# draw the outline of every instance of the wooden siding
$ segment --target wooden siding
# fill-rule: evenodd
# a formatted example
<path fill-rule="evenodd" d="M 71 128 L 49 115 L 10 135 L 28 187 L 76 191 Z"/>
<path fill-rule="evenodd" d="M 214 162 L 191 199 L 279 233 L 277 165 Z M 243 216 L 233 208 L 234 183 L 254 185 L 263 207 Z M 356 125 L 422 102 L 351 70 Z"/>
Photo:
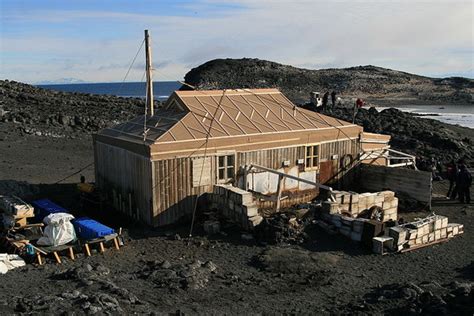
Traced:
<path fill-rule="evenodd" d="M 190 216 L 194 209 L 197 197 L 208 192 L 212 192 L 213 185 L 217 183 L 217 155 L 235 153 L 236 171 L 235 186 L 243 173 L 238 167 L 252 164 L 256 164 L 275 169 L 281 169 L 285 160 L 291 164 L 283 169 L 288 170 L 297 166 L 298 159 L 304 159 L 306 148 L 304 144 L 287 147 L 247 151 L 222 151 L 215 151 L 207 154 L 211 159 L 210 169 L 206 168 L 208 174 L 202 176 L 206 179 L 200 186 L 195 180 L 198 175 L 193 175 L 193 160 L 198 159 L 198 164 L 203 154 L 190 157 L 177 157 L 152 161 L 147 157 L 119 147 L 101 142 L 96 138 L 94 143 L 95 151 L 96 175 L 97 184 L 114 204 L 115 208 L 137 219 L 154 226 L 161 226 L 174 223 L 184 216 Z M 320 145 L 320 161 L 329 160 L 337 154 L 337 173 L 340 166 L 339 160 L 349 153 L 355 159 L 360 149 L 358 139 L 320 142 L 311 142 L 307 145 Z M 317 189 L 294 192 L 286 192 L 288 199 L 281 202 L 283 207 L 314 198 L 317 193 Z M 269 201 L 261 204 L 266 207 L 272 207 L 274 202 Z M 343 172 L 338 177 L 342 176 Z"/>
<path fill-rule="evenodd" d="M 116 209 L 136 219 L 149 224 L 152 224 L 150 213 L 152 182 L 151 163 L 150 159 L 121 148 L 95 141 L 94 143 L 95 151 L 95 164 L 96 182 L 98 186 L 107 197 L 113 204 Z"/>
<path fill-rule="evenodd" d="M 280 148 L 278 149 L 262 150 L 246 152 L 239 152 L 237 155 L 237 165 L 240 166 L 255 164 L 274 169 L 282 168 L 284 161 L 290 161 L 290 167 L 296 165 L 298 159 L 304 159 L 305 151 L 305 146 L 298 146 L 296 147 Z"/>
<path fill-rule="evenodd" d="M 431 205 L 432 177 L 431 172 L 403 168 L 399 168 L 362 164 L 360 167 L 360 186 L 365 189 L 374 191 L 389 190 L 405 193 L 415 199 L 426 204 L 430 209 Z"/>
<path fill-rule="evenodd" d="M 255 164 L 274 169 L 281 169 L 285 160 L 291 164 L 283 169 L 289 170 L 297 165 L 297 160 L 305 158 L 305 145 L 245 152 L 225 151 L 210 154 L 211 162 L 210 174 L 206 175 L 205 185 L 196 186 L 195 180 L 198 175 L 193 175 L 193 160 L 202 161 L 202 156 L 185 157 L 152 161 L 152 168 L 154 177 L 153 194 L 153 226 L 161 226 L 171 224 L 177 221 L 184 216 L 191 216 L 194 209 L 197 197 L 213 190 L 213 185 L 217 183 L 217 157 L 221 154 L 236 154 L 236 175 L 234 185 L 239 182 L 239 178 L 243 176 L 243 171 L 240 167 L 247 165 Z M 340 158 L 347 154 L 357 157 L 360 146 L 357 139 L 353 140 L 344 140 L 334 143 L 320 143 L 320 154 L 322 159 L 327 159 L 336 154 Z M 310 200 L 315 197 L 318 191 L 316 189 L 297 192 L 286 192 L 288 199 L 281 202 L 283 207 Z M 261 202 L 262 207 L 269 208 L 274 207 L 274 201 Z M 195 172 L 201 168 L 194 168 Z"/>
<path fill-rule="evenodd" d="M 161 226 L 171 224 L 177 221 L 184 216 L 191 215 L 195 206 L 196 198 L 207 192 L 212 192 L 213 186 L 216 182 L 215 170 L 217 169 L 215 157 L 211 157 L 211 174 L 206 176 L 211 179 L 210 185 L 193 186 L 193 159 L 202 159 L 202 157 L 185 157 L 183 158 L 170 159 L 155 161 L 152 163 L 153 167 L 154 180 L 153 191 L 153 226 Z"/>

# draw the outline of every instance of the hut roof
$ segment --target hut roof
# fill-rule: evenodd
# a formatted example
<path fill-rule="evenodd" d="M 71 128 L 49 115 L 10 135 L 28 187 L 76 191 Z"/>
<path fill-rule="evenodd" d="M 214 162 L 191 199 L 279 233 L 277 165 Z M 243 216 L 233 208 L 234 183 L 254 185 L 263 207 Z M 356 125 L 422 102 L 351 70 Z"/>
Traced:
<path fill-rule="evenodd" d="M 339 127 L 353 124 L 308 110 L 297 107 L 280 92 L 276 89 L 238 89 L 236 90 L 176 91 L 170 96 L 163 109 L 158 109 L 153 117 L 140 116 L 133 120 L 102 131 L 99 134 L 141 143 L 153 144 L 221 137 L 227 137 L 266 134 L 294 131 L 305 131 Z"/>

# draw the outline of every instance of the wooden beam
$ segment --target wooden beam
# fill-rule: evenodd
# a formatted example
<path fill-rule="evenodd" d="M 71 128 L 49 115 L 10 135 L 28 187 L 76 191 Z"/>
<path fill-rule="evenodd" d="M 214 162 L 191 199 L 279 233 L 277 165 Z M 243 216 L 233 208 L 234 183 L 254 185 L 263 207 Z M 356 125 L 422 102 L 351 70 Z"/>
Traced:
<path fill-rule="evenodd" d="M 145 36 L 145 43 L 146 65 L 146 70 L 147 88 L 146 101 L 147 105 L 149 108 L 149 112 L 152 117 L 154 115 L 153 94 L 153 84 L 152 75 L 151 46 L 149 42 L 149 35 L 148 30 L 144 30 Z"/>
<path fill-rule="evenodd" d="M 284 178 L 282 174 L 279 174 L 277 190 L 276 203 L 276 212 L 278 212 L 280 211 L 281 203 L 281 197 L 282 193 L 283 185 Z"/>

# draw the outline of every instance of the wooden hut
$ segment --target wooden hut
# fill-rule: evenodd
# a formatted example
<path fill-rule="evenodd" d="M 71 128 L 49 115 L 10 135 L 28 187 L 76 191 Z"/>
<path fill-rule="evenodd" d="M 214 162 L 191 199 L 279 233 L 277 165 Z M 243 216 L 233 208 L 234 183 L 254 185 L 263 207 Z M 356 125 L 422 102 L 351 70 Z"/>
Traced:
<path fill-rule="evenodd" d="M 361 151 L 362 127 L 331 117 L 297 107 L 276 89 L 240 89 L 236 90 L 177 91 L 172 94 L 163 108 L 155 110 L 154 116 L 141 116 L 128 122 L 101 131 L 94 136 L 96 184 L 114 204 L 115 208 L 139 220 L 154 226 L 171 224 L 184 216 L 193 212 L 196 197 L 213 190 L 214 184 L 229 183 L 266 195 L 274 193 L 279 177 L 267 172 L 245 173 L 245 167 L 254 164 L 281 171 L 294 176 L 321 183 L 331 183 L 341 178 L 345 171 L 358 162 Z M 315 188 L 291 179 L 286 179 L 283 190 L 288 193 L 283 206 L 309 199 L 317 195 Z M 385 139 L 381 146 L 386 146 L 389 140 Z"/>

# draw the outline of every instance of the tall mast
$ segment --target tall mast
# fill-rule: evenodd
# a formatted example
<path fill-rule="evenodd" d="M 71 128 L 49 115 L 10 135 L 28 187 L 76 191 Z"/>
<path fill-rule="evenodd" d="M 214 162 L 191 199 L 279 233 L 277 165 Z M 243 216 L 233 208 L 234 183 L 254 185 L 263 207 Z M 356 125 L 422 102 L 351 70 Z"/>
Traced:
<path fill-rule="evenodd" d="M 152 69 L 151 52 L 151 47 L 149 41 L 149 35 L 148 30 L 144 30 L 145 36 L 145 42 L 146 64 L 146 75 L 147 83 L 146 104 L 147 108 L 148 106 L 149 113 L 152 117 L 154 115 L 154 111 L 153 90 Z"/>

